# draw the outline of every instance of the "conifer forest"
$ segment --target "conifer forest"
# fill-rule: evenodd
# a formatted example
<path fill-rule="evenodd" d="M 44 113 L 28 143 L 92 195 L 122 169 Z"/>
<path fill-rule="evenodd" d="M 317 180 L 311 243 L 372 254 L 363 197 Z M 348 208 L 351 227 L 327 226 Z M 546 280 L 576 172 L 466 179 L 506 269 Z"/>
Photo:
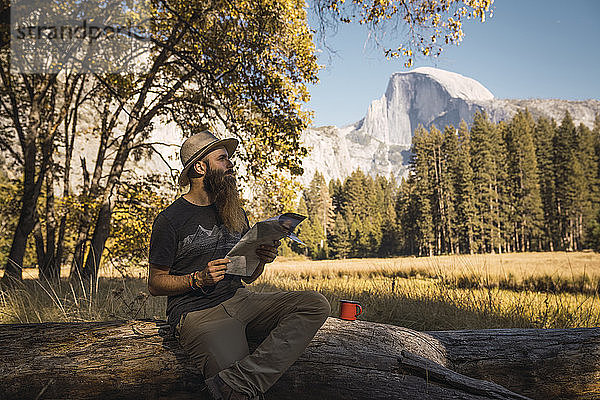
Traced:
<path fill-rule="evenodd" d="M 293 249 L 314 259 L 405 255 L 428 256 L 444 254 L 462 254 L 565 250 L 570 251 L 600 247 L 600 120 L 597 116 L 592 130 L 583 124 L 576 126 L 567 112 L 560 123 L 541 117 L 537 120 L 525 109 L 517 113 L 510 121 L 492 122 L 484 112 L 477 113 L 471 126 L 463 122 L 458 127 L 446 126 L 441 130 L 432 125 L 429 130 L 420 126 L 414 132 L 408 178 L 400 181 L 380 176 L 372 178 L 358 169 L 343 181 L 333 180 L 327 184 L 320 173 L 316 173 L 309 187 L 304 190 L 298 211 L 308 215 L 308 220 L 300 226 L 300 233 L 307 246 Z"/>

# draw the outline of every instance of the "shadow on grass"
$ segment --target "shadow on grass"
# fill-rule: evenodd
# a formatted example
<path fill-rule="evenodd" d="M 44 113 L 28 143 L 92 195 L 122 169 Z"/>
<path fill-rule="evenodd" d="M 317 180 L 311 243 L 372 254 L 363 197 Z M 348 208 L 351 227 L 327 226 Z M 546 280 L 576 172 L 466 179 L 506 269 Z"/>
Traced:
<path fill-rule="evenodd" d="M 24 280 L 22 284 L 9 288 L 0 288 L 0 323 L 29 323 L 53 321 L 99 321 L 139 319 L 166 319 L 166 297 L 162 296 L 155 297 L 148 295 L 146 278 L 98 278 L 97 288 L 64 279 L 57 283 L 43 283 L 37 280 Z M 369 321 L 392 324 L 418 330 L 439 330 L 501 328 L 517 328 L 538 327 L 535 323 L 519 315 L 501 316 L 492 312 L 478 312 L 459 305 L 437 299 L 416 299 L 398 295 L 364 292 L 357 294 L 340 291 L 321 290 L 322 294 L 331 302 L 332 316 L 339 317 L 339 299 L 350 299 L 360 302 L 365 312 L 358 318 Z M 284 289 L 273 284 L 257 283 L 247 287 L 252 291 L 278 291 Z"/>
<path fill-rule="evenodd" d="M 72 322 L 83 321 L 98 321 L 138 319 L 165 319 L 166 297 L 153 297 L 148 294 L 146 278 L 100 278 L 91 284 L 65 279 L 55 282 L 41 281 L 37 279 L 26 279 L 21 282 L 0 286 L 0 323 Z"/>
<path fill-rule="evenodd" d="M 368 321 L 395 325 L 421 331 L 469 329 L 504 328 L 528 328 L 537 327 L 534 323 L 523 317 L 518 315 L 507 317 L 491 313 L 484 313 L 470 310 L 465 307 L 460 307 L 455 304 L 434 299 L 413 299 L 400 295 L 396 296 L 377 293 L 373 294 L 366 291 L 358 295 L 339 291 L 319 290 L 330 301 L 333 317 L 339 317 L 339 301 L 343 299 L 358 301 L 364 310 L 359 319 Z M 252 290 L 264 292 L 285 290 L 273 284 L 261 283 L 249 288 Z"/>

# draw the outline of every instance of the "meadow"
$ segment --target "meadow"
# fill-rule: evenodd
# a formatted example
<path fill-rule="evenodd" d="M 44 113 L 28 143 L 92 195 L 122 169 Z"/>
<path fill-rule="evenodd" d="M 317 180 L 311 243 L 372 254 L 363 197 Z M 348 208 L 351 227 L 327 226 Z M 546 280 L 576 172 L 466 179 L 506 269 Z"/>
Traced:
<path fill-rule="evenodd" d="M 267 266 L 262 276 L 248 288 L 257 291 L 295 290 L 317 290 L 328 298 L 332 306 L 332 316 L 338 316 L 340 299 L 359 301 L 365 310 L 360 319 L 397 325 L 419 330 L 437 330 L 526 327 L 543 328 L 556 328 L 600 326 L 600 254 L 591 252 L 549 252 L 423 257 L 404 257 L 313 261 L 302 259 L 279 259 Z M 87 285 L 77 281 L 69 282 L 66 278 L 68 270 L 63 271 L 64 279 L 52 285 L 38 281 L 36 269 L 24 269 L 24 286 L 0 291 L 0 323 L 23 323 L 53 321 L 83 321 L 140 318 L 165 319 L 166 298 L 149 296 L 146 287 L 147 268 L 131 266 L 125 270 L 104 266 L 97 281 Z"/>

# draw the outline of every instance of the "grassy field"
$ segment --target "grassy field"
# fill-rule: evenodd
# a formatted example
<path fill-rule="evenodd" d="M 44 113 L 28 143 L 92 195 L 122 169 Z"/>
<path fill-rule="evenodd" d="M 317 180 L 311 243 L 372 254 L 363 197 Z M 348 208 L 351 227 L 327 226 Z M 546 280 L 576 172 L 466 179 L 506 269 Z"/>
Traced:
<path fill-rule="evenodd" d="M 600 254 L 588 252 L 572 253 L 554 252 L 517 254 L 458 256 L 443 256 L 424 258 L 407 257 L 379 259 L 358 259 L 327 261 L 279 260 L 268 266 L 261 278 L 248 287 L 257 291 L 288 290 L 317 290 L 326 296 L 332 304 L 332 315 L 337 317 L 340 299 L 358 300 L 365 308 L 361 319 L 394 324 L 422 330 L 516 327 L 554 328 L 600 326 Z M 166 298 L 148 296 L 146 288 L 146 269 L 131 267 L 124 275 L 111 268 L 101 269 L 97 293 L 81 283 L 69 284 L 66 279 L 53 286 L 38 282 L 36 270 L 24 270 L 25 287 L 0 291 L 0 323 L 101 320 L 121 318 L 164 318 Z"/>

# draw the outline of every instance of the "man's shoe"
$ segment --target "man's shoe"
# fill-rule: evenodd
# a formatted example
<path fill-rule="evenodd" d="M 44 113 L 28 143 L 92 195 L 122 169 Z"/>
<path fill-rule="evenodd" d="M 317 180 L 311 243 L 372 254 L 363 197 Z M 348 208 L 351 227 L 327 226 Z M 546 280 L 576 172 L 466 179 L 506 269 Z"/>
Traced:
<path fill-rule="evenodd" d="M 218 374 L 213 377 L 208 379 L 205 381 L 209 391 L 214 400 L 250 400 L 250 397 L 242 393 L 236 391 L 228 385 L 222 380 Z"/>

